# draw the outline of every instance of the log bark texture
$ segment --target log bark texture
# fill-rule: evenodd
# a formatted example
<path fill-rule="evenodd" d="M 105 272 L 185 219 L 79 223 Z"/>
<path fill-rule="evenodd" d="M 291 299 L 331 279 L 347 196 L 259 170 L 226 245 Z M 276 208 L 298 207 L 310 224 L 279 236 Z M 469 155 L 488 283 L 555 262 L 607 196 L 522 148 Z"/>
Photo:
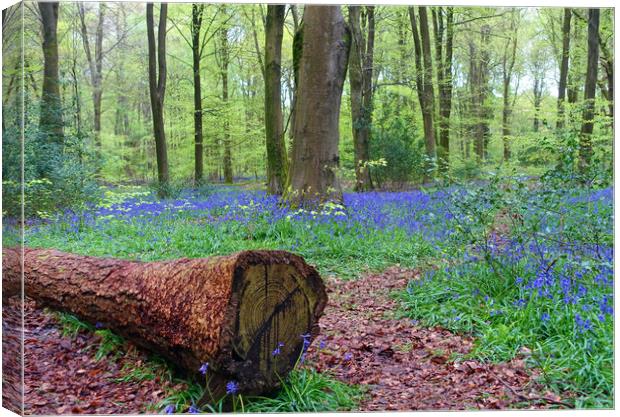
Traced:
<path fill-rule="evenodd" d="M 106 258 L 91 257 L 44 249 L 24 249 L 23 274 L 25 295 L 48 307 L 69 312 L 91 323 L 98 323 L 142 347 L 159 354 L 190 374 L 197 375 L 202 364 L 208 362 L 208 391 L 216 399 L 223 395 L 226 381 L 238 382 L 240 392 L 251 394 L 267 393 L 277 387 L 280 380 L 292 369 L 304 346 L 303 334 L 318 335 L 318 319 L 324 309 L 327 298 L 324 285 L 317 271 L 298 256 L 282 251 L 246 251 L 227 256 L 146 263 Z M 3 298 L 21 294 L 21 249 L 3 249 Z M 281 342 L 280 355 L 272 354 Z"/>

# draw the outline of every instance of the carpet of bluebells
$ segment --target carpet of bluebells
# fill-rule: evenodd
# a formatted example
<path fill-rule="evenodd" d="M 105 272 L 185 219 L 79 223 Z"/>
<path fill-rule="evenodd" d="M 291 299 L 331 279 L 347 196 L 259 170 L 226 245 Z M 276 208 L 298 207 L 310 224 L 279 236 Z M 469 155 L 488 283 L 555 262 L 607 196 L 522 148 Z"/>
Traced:
<path fill-rule="evenodd" d="M 570 391 L 577 407 L 613 407 L 613 188 L 593 191 L 566 191 L 551 193 L 542 190 L 522 193 L 517 198 L 495 199 L 485 190 L 461 192 L 450 198 L 455 216 L 453 226 L 456 231 L 451 237 L 462 244 L 453 246 L 460 255 L 449 265 L 429 270 L 421 280 L 410 283 L 406 293 L 402 295 L 407 315 L 427 326 L 437 325 L 456 331 L 478 335 L 474 357 L 491 360 L 507 360 L 518 354 L 524 355 L 531 364 L 542 371 L 543 382 L 560 392 Z M 500 236 L 497 217 L 486 216 L 492 227 L 479 227 L 487 213 L 493 213 L 493 206 L 505 206 L 510 203 L 511 214 L 502 219 L 508 226 Z"/>
<path fill-rule="evenodd" d="M 507 360 L 520 353 L 542 372 L 542 382 L 558 392 L 570 392 L 577 406 L 613 407 L 613 189 L 553 191 L 522 188 L 511 194 L 494 187 L 453 187 L 430 191 L 346 193 L 343 205 L 329 204 L 317 211 L 292 208 L 264 192 L 220 185 L 198 190 L 185 190 L 174 199 L 160 201 L 149 191 L 129 187 L 107 190 L 102 203 L 78 212 L 69 211 L 28 223 L 24 238 L 26 246 L 51 247 L 76 253 L 149 261 L 154 260 L 226 254 L 243 249 L 285 249 L 300 254 L 323 273 L 349 278 L 397 264 L 404 267 L 425 267 L 425 278 L 412 282 L 402 295 L 403 314 L 424 325 L 441 327 L 477 335 L 478 344 L 472 355 L 487 360 Z M 4 222 L 5 245 L 15 241 L 15 224 Z M 499 231 L 497 213 L 508 208 L 509 213 L 503 221 L 505 230 Z"/>

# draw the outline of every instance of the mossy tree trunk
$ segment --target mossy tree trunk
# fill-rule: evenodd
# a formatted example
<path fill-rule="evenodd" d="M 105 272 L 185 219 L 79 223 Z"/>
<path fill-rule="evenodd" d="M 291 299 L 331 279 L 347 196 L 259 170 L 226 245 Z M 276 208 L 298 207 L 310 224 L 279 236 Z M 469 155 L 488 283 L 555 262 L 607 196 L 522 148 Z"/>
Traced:
<path fill-rule="evenodd" d="M 282 106 L 281 99 L 281 56 L 285 11 L 285 5 L 268 5 L 265 26 L 265 80 L 265 125 L 267 160 L 267 189 L 269 193 L 279 195 L 283 193 L 286 185 L 286 178 L 288 167 L 288 159 L 284 140 Z"/>
<path fill-rule="evenodd" d="M 59 2 L 39 2 L 38 5 L 41 17 L 43 37 L 42 47 L 44 60 L 43 75 L 43 82 L 41 98 L 39 130 L 47 137 L 47 143 L 52 144 L 58 144 L 63 145 L 64 137 L 62 111 L 59 78 L 59 62 L 57 32 L 57 28 L 59 9 Z"/>
<path fill-rule="evenodd" d="M 163 114 L 163 109 L 166 84 L 166 39 L 167 3 L 162 3 L 160 7 L 157 47 L 155 40 L 153 14 L 153 3 L 147 3 L 146 8 L 146 12 L 148 43 L 149 69 L 149 85 L 155 142 L 159 188 L 159 193 L 160 197 L 167 197 L 167 193 L 169 178 L 167 151 Z"/>
<path fill-rule="evenodd" d="M 599 31 L 600 9 L 589 9 L 588 16 L 588 44 L 587 67 L 585 85 L 583 119 L 581 130 L 579 152 L 579 167 L 583 172 L 589 167 L 593 154 L 591 137 L 593 132 L 595 111 L 595 101 L 597 78 L 599 55 Z"/>
<path fill-rule="evenodd" d="M 351 94 L 352 135 L 353 134 L 356 182 L 355 191 L 366 191 L 374 189 L 368 165 L 370 158 L 369 148 L 371 135 L 373 86 L 372 86 L 375 30 L 374 6 L 365 6 L 363 14 L 360 6 L 349 6 L 349 27 L 351 31 L 351 46 L 349 58 L 349 75 Z M 362 31 L 363 26 L 366 30 L 366 34 Z"/>

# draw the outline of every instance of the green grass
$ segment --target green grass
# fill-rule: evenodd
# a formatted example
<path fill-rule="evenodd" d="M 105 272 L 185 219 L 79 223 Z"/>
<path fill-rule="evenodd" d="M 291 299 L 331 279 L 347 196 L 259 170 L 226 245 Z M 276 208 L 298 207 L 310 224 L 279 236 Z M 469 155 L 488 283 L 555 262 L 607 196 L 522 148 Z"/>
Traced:
<path fill-rule="evenodd" d="M 279 218 L 275 220 L 267 213 L 262 213 L 259 206 L 235 207 L 241 214 L 245 210 L 256 213 L 250 222 L 237 221 L 217 222 L 204 218 L 207 214 L 217 219 L 228 214 L 233 207 L 215 207 L 207 212 L 184 211 L 150 217 L 147 222 L 144 217 L 126 218 L 117 218 L 113 215 L 97 217 L 94 222 L 88 222 L 81 218 L 74 220 L 59 219 L 35 228 L 26 229 L 26 245 L 30 247 L 53 248 L 78 254 L 150 261 L 173 259 L 183 257 L 191 258 L 224 255 L 243 250 L 260 249 L 284 249 L 300 254 L 309 263 L 315 266 L 322 275 L 336 275 L 342 278 L 354 278 L 370 271 L 380 271 L 394 264 L 399 264 L 404 267 L 417 267 L 424 258 L 433 253 L 433 246 L 420 235 L 412 235 L 400 229 L 384 230 L 369 230 L 361 225 L 350 228 L 347 224 Z M 144 195 L 142 191 L 132 189 L 124 193 L 118 190 L 108 193 L 111 202 L 117 204 L 123 201 L 123 196 L 138 198 Z M 4 240 L 5 246 L 16 242 L 16 237 L 8 233 Z M 399 217 L 399 207 L 393 206 L 389 215 Z M 112 203 L 102 203 L 100 207 L 110 207 Z"/>
<path fill-rule="evenodd" d="M 473 334 L 476 338 L 474 349 L 469 356 L 485 361 L 501 362 L 511 360 L 526 347 L 528 364 L 542 370 L 541 382 L 556 392 L 570 391 L 576 396 L 574 403 L 576 407 L 613 408 L 613 318 L 607 315 L 604 321 L 598 320 L 590 301 L 581 300 L 575 304 L 564 305 L 560 300 L 533 296 L 514 283 L 514 277 L 495 273 L 484 261 L 464 268 L 454 268 L 460 271 L 439 271 L 430 279 L 410 284 L 408 291 L 400 294 L 404 315 L 419 321 L 423 326 L 439 326 L 458 333 Z M 604 293 L 604 289 L 591 281 L 591 277 L 584 277 L 584 285 L 589 289 L 593 300 Z M 575 324 L 575 315 L 591 320 L 592 328 L 582 331 Z M 526 270 L 520 269 L 516 275 L 525 276 Z"/>
<path fill-rule="evenodd" d="M 223 405 L 228 401 L 233 412 L 266 413 L 295 412 L 356 411 L 364 392 L 361 387 L 348 385 L 337 380 L 326 374 L 319 373 L 312 369 L 306 368 L 294 369 L 284 380 L 281 389 L 274 395 L 269 397 L 265 396 L 261 397 L 252 396 L 230 395 L 224 398 L 217 403 L 204 406 L 200 412 L 221 412 L 227 408 Z M 181 380 L 176 381 L 185 383 L 187 388 L 167 393 L 166 398 L 157 404 L 153 409 L 161 411 L 165 410 L 167 406 L 173 406 L 176 412 L 187 412 L 190 406 L 197 404 L 204 393 L 204 389 L 202 385 Z"/>

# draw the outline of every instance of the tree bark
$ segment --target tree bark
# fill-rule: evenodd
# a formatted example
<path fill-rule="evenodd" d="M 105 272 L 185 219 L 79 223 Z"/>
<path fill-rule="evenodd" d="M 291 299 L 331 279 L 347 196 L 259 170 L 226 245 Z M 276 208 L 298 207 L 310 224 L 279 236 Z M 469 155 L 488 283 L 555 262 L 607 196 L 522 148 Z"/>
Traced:
<path fill-rule="evenodd" d="M 564 12 L 562 34 L 562 52 L 560 68 L 560 74 L 558 95 L 556 128 L 561 130 L 564 126 L 564 103 L 566 94 L 568 75 L 570 51 L 570 32 L 572 12 L 571 8 L 565 8 Z"/>
<path fill-rule="evenodd" d="M 594 120 L 595 100 L 599 54 L 599 41 L 598 43 L 600 11 L 599 9 L 589 9 L 588 16 L 588 48 L 587 67 L 585 85 L 583 119 L 581 129 L 579 153 L 579 167 L 583 172 L 589 167 L 593 153 L 591 137 L 593 130 Z"/>
<path fill-rule="evenodd" d="M 267 189 L 270 194 L 281 195 L 284 191 L 287 181 L 288 159 L 284 140 L 282 106 L 281 99 L 281 63 L 283 31 L 284 27 L 285 5 L 268 5 L 265 26 L 265 65 L 264 69 L 265 95 L 265 125 L 267 160 Z"/>
<path fill-rule="evenodd" d="M 192 39 L 193 71 L 194 97 L 194 157 L 195 161 L 194 178 L 195 184 L 198 185 L 202 182 L 203 174 L 203 135 L 202 120 L 203 122 L 200 67 L 201 55 L 200 35 L 204 8 L 204 4 L 192 4 L 192 27 L 191 31 Z"/>
<path fill-rule="evenodd" d="M 359 192 L 374 189 L 368 166 L 370 158 L 369 146 L 371 134 L 372 114 L 372 97 L 373 89 L 372 82 L 375 29 L 374 6 L 367 6 L 365 15 L 368 29 L 367 39 L 363 34 L 361 24 L 361 6 L 349 6 L 349 27 L 351 31 L 351 48 L 349 58 L 349 71 L 353 141 L 354 145 L 355 171 L 356 179 L 355 190 Z"/>
<path fill-rule="evenodd" d="M 41 15 L 43 38 L 42 47 L 44 59 L 43 80 L 41 99 L 39 129 L 47 138 L 47 142 L 61 145 L 64 141 L 62 110 L 59 83 L 59 62 L 57 32 L 57 25 L 59 9 L 59 2 L 39 2 L 38 5 Z"/>
<path fill-rule="evenodd" d="M 221 57 L 220 70 L 222 82 L 222 100 L 226 109 L 226 114 L 224 118 L 223 134 L 224 136 L 223 140 L 224 152 L 223 160 L 224 182 L 228 184 L 233 184 L 233 178 L 231 146 L 228 107 L 228 97 L 229 93 L 228 88 L 228 68 L 229 62 L 228 33 L 228 29 L 225 24 L 220 30 L 220 39 L 221 43 L 220 48 Z"/>
<path fill-rule="evenodd" d="M 436 146 L 433 119 L 434 106 L 433 101 L 434 94 L 432 80 L 432 58 L 430 54 L 430 38 L 428 28 L 428 21 L 425 7 L 419 7 L 420 30 L 418 32 L 418 25 L 413 5 L 408 8 L 413 35 L 416 73 L 416 87 L 422 113 L 425 143 L 427 157 L 431 160 L 436 159 Z"/>
<path fill-rule="evenodd" d="M 153 3 L 147 3 L 146 8 L 149 66 L 149 85 L 155 142 L 159 188 L 158 186 L 158 193 L 160 197 L 166 197 L 168 193 L 169 170 L 168 169 L 167 150 L 163 114 L 163 107 L 165 94 L 166 80 L 166 43 L 167 3 L 161 3 L 160 10 L 158 31 L 157 54 L 156 51 L 153 16 Z"/>
<path fill-rule="evenodd" d="M 510 135 L 511 137 L 510 119 L 512 112 L 512 106 L 510 100 L 510 85 L 512 81 L 512 76 L 516 60 L 517 38 L 517 33 L 518 29 L 514 14 L 518 12 L 513 9 L 511 19 L 511 33 L 504 50 L 502 63 L 503 85 L 503 100 L 502 123 L 503 153 L 503 157 L 504 161 L 508 161 L 511 156 Z"/>
<path fill-rule="evenodd" d="M 290 173 L 290 188 L 286 197 L 295 203 L 318 204 L 328 201 L 342 201 L 342 193 L 336 173 L 339 163 L 339 119 L 342 91 L 347 68 L 348 55 L 350 44 L 350 35 L 347 29 L 339 6 L 321 6 L 307 5 L 304 10 L 302 36 L 297 37 L 297 42 L 301 44 L 301 48 L 297 48 L 298 66 L 298 78 L 294 120 L 294 135 Z"/>
<path fill-rule="evenodd" d="M 144 348 L 161 355 L 190 375 L 198 375 L 202 364 L 209 362 L 207 375 L 208 387 L 214 398 L 204 398 L 205 403 L 216 400 L 225 394 L 225 383 L 232 380 L 238 382 L 240 393 L 263 394 L 275 388 L 295 364 L 303 348 L 304 340 L 301 335 L 310 334 L 314 338 L 319 332 L 318 321 L 327 300 L 324 284 L 317 271 L 298 256 L 282 251 L 247 251 L 227 256 L 146 263 L 84 256 L 43 249 L 24 249 L 23 259 L 20 249 L 3 249 L 3 299 L 21 294 L 23 261 L 23 282 L 25 294 L 42 305 L 69 312 L 90 323 L 98 323 Z M 277 357 L 271 354 L 283 342 Z"/>
<path fill-rule="evenodd" d="M 103 26 L 105 15 L 106 6 L 103 2 L 99 4 L 98 15 L 98 22 L 95 35 L 95 53 L 93 57 L 90 45 L 90 41 L 86 23 L 84 4 L 80 3 L 78 8 L 79 12 L 81 27 L 81 35 L 85 52 L 89 67 L 91 88 L 92 88 L 93 116 L 93 128 L 96 146 L 100 149 L 101 145 L 100 135 L 101 131 L 101 106 L 103 90 L 102 84 L 103 78 L 102 70 L 103 56 Z"/>
<path fill-rule="evenodd" d="M 449 170 L 450 147 L 450 121 L 452 101 L 452 70 L 453 50 L 454 28 L 454 14 L 453 7 L 446 7 L 446 22 L 445 27 L 443 21 L 443 8 L 439 7 L 438 10 L 433 9 L 433 17 L 435 37 L 436 64 L 437 72 L 437 79 L 439 99 L 438 126 L 439 137 L 438 160 L 440 171 L 445 173 Z M 443 40 L 445 32 L 445 47 Z"/>

